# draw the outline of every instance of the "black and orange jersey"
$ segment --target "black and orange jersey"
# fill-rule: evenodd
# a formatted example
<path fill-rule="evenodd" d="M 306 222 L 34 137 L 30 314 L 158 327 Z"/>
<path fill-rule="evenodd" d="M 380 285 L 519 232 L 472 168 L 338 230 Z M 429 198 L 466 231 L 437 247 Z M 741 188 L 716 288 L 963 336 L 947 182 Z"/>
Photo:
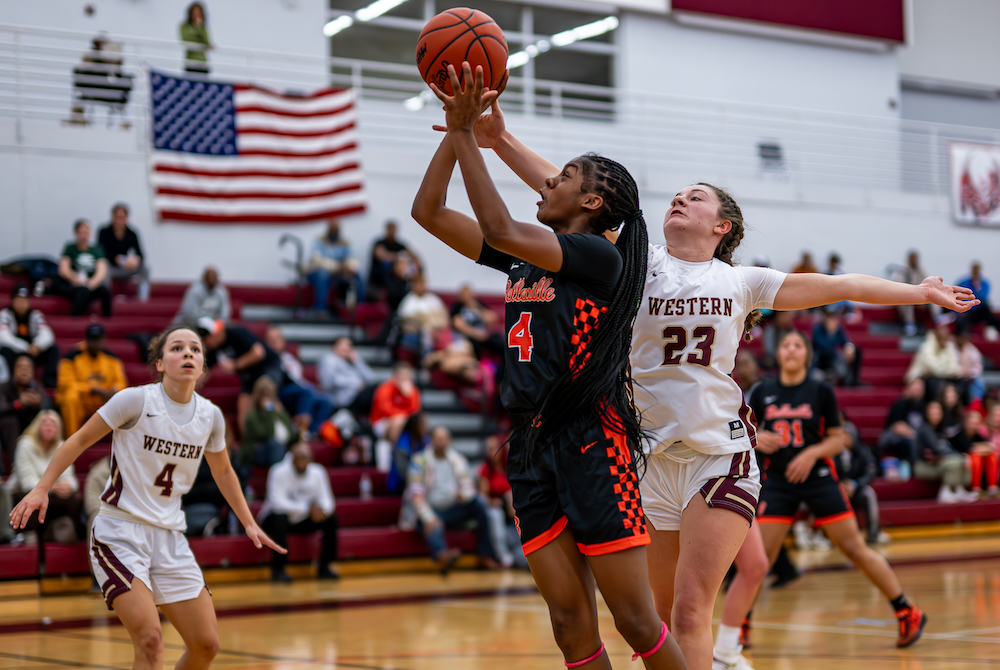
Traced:
<path fill-rule="evenodd" d="M 776 432 L 782 441 L 782 447 L 776 452 L 765 457 L 765 472 L 783 474 L 790 461 L 805 448 L 823 441 L 828 429 L 840 426 L 839 410 L 833 389 L 827 384 L 808 377 L 803 383 L 794 387 L 783 386 L 778 378 L 767 378 L 754 387 L 749 400 L 749 404 L 757 420 L 758 429 Z M 830 463 L 823 461 L 817 463 L 810 474 L 810 478 L 829 474 Z"/>
<path fill-rule="evenodd" d="M 551 272 L 484 244 L 478 263 L 508 273 L 505 295 L 506 364 L 502 390 L 502 401 L 507 410 L 518 414 L 537 412 L 555 382 L 580 355 L 584 355 L 589 336 L 610 303 L 623 269 L 623 258 L 613 243 L 599 235 L 577 233 L 557 236 L 563 253 L 563 263 L 560 272 Z"/>

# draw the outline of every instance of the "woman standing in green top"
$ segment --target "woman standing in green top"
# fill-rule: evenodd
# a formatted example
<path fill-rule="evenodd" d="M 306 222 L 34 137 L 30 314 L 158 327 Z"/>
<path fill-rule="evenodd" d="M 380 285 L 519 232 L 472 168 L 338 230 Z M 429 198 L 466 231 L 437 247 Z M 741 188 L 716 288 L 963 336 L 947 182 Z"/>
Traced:
<path fill-rule="evenodd" d="M 208 75 L 210 71 L 207 58 L 207 52 L 212 46 L 206 22 L 205 10 L 202 2 L 192 2 L 187 9 L 187 20 L 179 26 L 180 40 L 190 47 L 195 44 L 204 46 L 188 48 L 185 54 L 185 72 Z"/>

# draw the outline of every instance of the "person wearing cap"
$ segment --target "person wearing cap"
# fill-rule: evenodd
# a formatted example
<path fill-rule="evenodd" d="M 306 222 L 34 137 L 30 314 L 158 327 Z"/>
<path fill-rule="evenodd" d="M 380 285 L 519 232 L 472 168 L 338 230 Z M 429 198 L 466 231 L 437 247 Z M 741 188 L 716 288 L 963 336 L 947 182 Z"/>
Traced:
<path fill-rule="evenodd" d="M 129 225 L 129 207 L 124 203 L 118 202 L 111 208 L 111 221 L 98 231 L 98 245 L 103 249 L 108 261 L 108 272 L 112 280 L 132 279 L 138 284 L 138 299 L 144 302 L 148 300 L 150 293 L 149 275 L 137 233 Z"/>
<path fill-rule="evenodd" d="M 114 394 L 128 385 L 121 360 L 115 355 L 104 349 L 106 339 L 104 326 L 92 323 L 85 329 L 85 340 L 65 355 L 60 362 L 56 400 L 63 418 L 67 435 L 73 434 Z"/>
<path fill-rule="evenodd" d="M 15 358 L 22 353 L 30 355 L 35 365 L 42 368 L 42 382 L 46 388 L 55 388 L 57 381 L 59 350 L 52 330 L 48 325 L 42 312 L 31 308 L 31 294 L 26 283 L 18 283 L 13 287 L 10 306 L 0 310 L 0 353 L 7 362 L 9 368 L 13 371 Z"/>
<path fill-rule="evenodd" d="M 842 323 L 841 317 L 842 303 L 836 303 L 823 307 L 823 320 L 813 327 L 811 339 L 813 350 L 812 374 L 821 380 L 833 384 L 839 381 L 846 386 L 856 386 L 858 382 L 861 358 L 860 352 L 850 339 Z"/>
<path fill-rule="evenodd" d="M 185 292 L 180 309 L 172 321 L 172 325 L 184 324 L 193 327 L 197 326 L 199 319 L 206 318 L 217 320 L 228 321 L 231 316 L 231 303 L 228 289 L 220 283 L 218 271 L 214 266 L 207 266 L 201 278 L 190 285 Z"/>
<path fill-rule="evenodd" d="M 85 219 L 78 219 L 73 227 L 75 240 L 65 245 L 58 266 L 58 276 L 52 287 L 54 293 L 68 298 L 72 301 L 71 315 L 77 316 L 86 314 L 92 301 L 100 300 L 102 307 L 102 314 L 106 317 L 112 316 L 112 296 L 106 284 L 108 266 L 103 248 L 99 245 L 92 245 L 90 241 L 91 229 L 89 221 Z"/>

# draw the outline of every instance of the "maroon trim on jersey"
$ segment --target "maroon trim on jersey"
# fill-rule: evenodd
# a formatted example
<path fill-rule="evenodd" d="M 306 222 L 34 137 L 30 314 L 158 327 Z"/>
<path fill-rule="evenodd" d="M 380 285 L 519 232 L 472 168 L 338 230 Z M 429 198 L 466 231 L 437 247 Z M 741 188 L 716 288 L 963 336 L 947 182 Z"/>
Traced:
<path fill-rule="evenodd" d="M 110 484 L 106 491 L 101 495 L 101 500 L 111 505 L 118 506 L 123 489 L 123 480 L 118 466 L 114 454 L 112 454 L 111 467 Z"/>
<path fill-rule="evenodd" d="M 753 495 L 739 487 L 738 483 L 741 478 L 731 477 L 718 477 L 710 480 L 704 484 L 700 490 L 708 506 L 727 509 L 736 513 L 746 519 L 749 524 L 753 522 L 758 501 Z"/>
<path fill-rule="evenodd" d="M 749 476 L 750 472 L 750 458 L 753 451 L 745 451 L 733 455 L 729 472 L 727 477 L 736 478 L 744 478 Z"/>
<path fill-rule="evenodd" d="M 92 551 L 99 565 L 108 578 L 100 587 L 109 610 L 113 609 L 112 605 L 115 598 L 131 590 L 131 585 L 134 575 L 128 570 L 124 566 L 108 546 L 97 540 L 96 534 L 92 532 Z"/>
<path fill-rule="evenodd" d="M 747 405 L 745 396 L 741 394 L 741 407 L 739 411 L 739 416 L 746 428 L 751 444 L 751 448 L 756 448 L 757 444 L 756 425 L 752 409 Z"/>

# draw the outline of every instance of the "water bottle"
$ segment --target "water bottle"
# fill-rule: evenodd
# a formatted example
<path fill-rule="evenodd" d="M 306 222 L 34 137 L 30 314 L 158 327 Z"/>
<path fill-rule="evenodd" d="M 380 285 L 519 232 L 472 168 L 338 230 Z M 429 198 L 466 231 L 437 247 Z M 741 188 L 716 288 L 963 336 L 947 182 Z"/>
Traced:
<path fill-rule="evenodd" d="M 371 479 L 367 472 L 366 472 L 361 475 L 359 482 L 359 495 L 362 500 L 370 500 L 372 497 L 372 488 L 373 488 Z"/>

